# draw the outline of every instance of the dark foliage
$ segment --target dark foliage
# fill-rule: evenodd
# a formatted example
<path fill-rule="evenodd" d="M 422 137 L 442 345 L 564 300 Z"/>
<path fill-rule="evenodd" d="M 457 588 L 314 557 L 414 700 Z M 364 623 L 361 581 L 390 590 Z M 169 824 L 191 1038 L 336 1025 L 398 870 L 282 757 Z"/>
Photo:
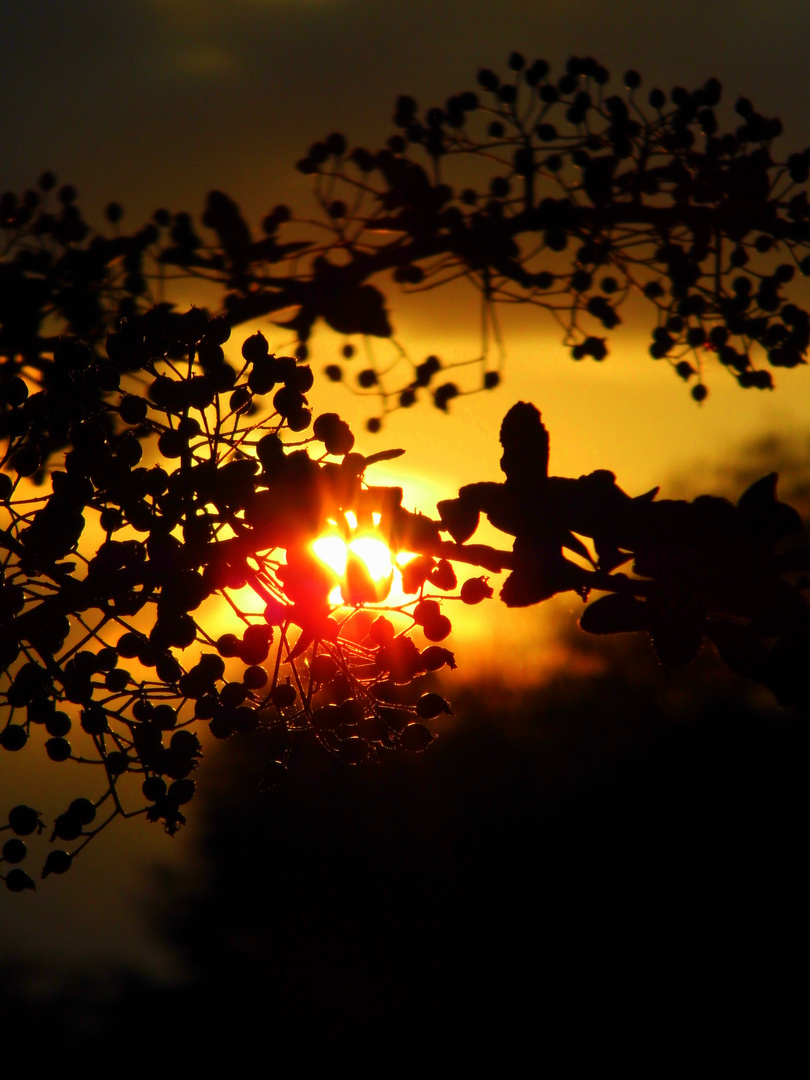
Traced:
<path fill-rule="evenodd" d="M 23 371 L 46 388 L 67 378 L 73 399 L 94 404 L 116 377 L 108 367 L 95 377 L 84 376 L 88 360 L 75 359 L 68 374 L 52 357 L 60 335 L 76 336 L 99 349 L 113 320 L 171 302 L 171 282 L 178 277 L 213 284 L 222 291 L 222 313 L 231 325 L 293 309 L 286 323 L 302 357 L 319 318 L 343 335 L 390 338 L 394 330 L 378 283 L 392 279 L 407 292 L 425 291 L 462 278 L 475 287 L 483 305 L 480 379 L 460 388 L 435 356 L 417 364 L 398 350 L 399 362 L 368 366 L 353 379 L 359 392 L 380 395 L 383 414 L 429 395 L 441 410 L 460 392 L 497 387 L 504 359 L 496 313 L 500 304 L 532 304 L 556 317 L 574 359 L 604 360 L 625 299 L 636 293 L 650 305 L 653 322 L 650 356 L 667 361 L 699 402 L 706 398 L 708 361 L 717 360 L 743 388 L 772 388 L 771 369 L 805 364 L 810 322 L 800 296 L 788 297 L 792 283 L 810 268 L 810 205 L 807 198 L 810 151 L 773 155 L 782 124 L 758 113 L 746 98 L 736 101 L 737 127 L 721 132 L 718 111 L 722 89 L 716 78 L 691 91 L 642 91 L 638 73 L 627 72 L 622 90 L 611 94 L 608 73 L 591 58 L 572 58 L 557 79 L 543 60 L 512 66 L 504 79 L 488 69 L 478 72 L 478 87 L 422 112 L 411 97 L 399 97 L 393 118 L 397 131 L 377 152 L 353 147 L 337 132 L 312 146 L 297 168 L 311 177 L 322 220 L 296 219 L 286 205 L 269 211 L 257 236 L 229 195 L 212 190 L 198 225 L 189 213 L 160 209 L 139 228 L 126 228 L 119 204 L 108 205 L 106 230 L 95 230 L 84 219 L 71 184 L 57 188 L 53 173 L 42 174 L 37 189 L 0 198 L 0 351 L 6 408 L 18 392 L 12 378 Z M 349 342 L 327 374 L 339 381 L 354 350 Z M 56 425 L 48 441 L 59 446 L 62 430 Z"/>
<path fill-rule="evenodd" d="M 42 876 L 65 873 L 84 844 L 115 817 L 142 814 L 175 833 L 194 794 L 201 724 L 220 739 L 261 730 L 273 740 L 260 784 L 273 787 L 299 741 L 315 742 L 349 766 L 427 749 L 448 706 L 424 677 L 454 663 L 441 598 L 480 604 L 494 594 L 486 575 L 509 570 L 500 598 L 509 606 L 533 605 L 563 591 L 608 593 L 585 609 L 581 627 L 594 634 L 646 631 L 665 665 L 683 668 L 709 638 L 731 670 L 762 682 L 783 705 L 809 705 L 808 550 L 789 545 L 802 520 L 776 497 L 775 474 L 754 483 L 736 502 L 705 496 L 689 503 L 628 496 L 606 470 L 575 479 L 548 477 L 548 435 L 534 406 L 522 402 L 508 411 L 501 430 L 503 483 L 472 484 L 439 506 L 438 520 L 404 509 L 401 490 L 369 484 L 366 469 L 403 451 L 358 454 L 350 427 L 334 412 L 313 419 L 306 395 L 314 381 L 304 345 L 318 316 L 344 334 L 390 335 L 383 297 L 368 279 L 392 268 L 404 285 L 468 275 L 482 287 L 486 304 L 519 294 L 564 314 L 577 350 L 585 310 L 608 327 L 616 322 L 615 304 L 636 284 L 666 279 L 667 289 L 642 288 L 659 313 L 659 356 L 715 345 L 722 361 L 732 333 L 746 345 L 733 367 L 742 385 L 758 385 L 750 348 L 768 343 L 770 364 L 798 364 L 808 342 L 808 316 L 780 298 L 787 271 L 758 276 L 756 299 L 735 277 L 734 294 L 752 302 L 729 308 L 728 276 L 775 244 L 796 259 L 805 239 L 806 201 L 784 194 L 807 180 L 806 166 L 773 164 L 766 149 L 778 128 L 739 104 L 746 121 L 736 135 L 719 139 L 711 127 L 719 86 L 652 102 L 647 114 L 630 98 L 603 97 L 606 73 L 588 61 L 573 61 L 566 76 L 552 84 L 544 65 L 514 66 L 508 84 L 486 71 L 479 78 L 493 119 L 483 142 L 467 135 L 466 118 L 482 106 L 470 93 L 419 120 L 410 99 L 400 99 L 396 122 L 406 133 L 377 155 L 346 151 L 345 139 L 332 135 L 302 163 L 333 223 L 324 244 L 278 239 L 290 213 L 277 207 L 256 242 L 231 199 L 212 192 L 202 223 L 217 239 L 204 245 L 187 215 L 164 214 L 130 237 L 119 234 L 120 207 L 107 208 L 113 238 L 90 233 L 67 186 L 57 192 L 58 214 L 37 195 L 2 198 L 5 257 L 0 264 L 0 395 L 0 750 L 88 764 L 97 782 L 70 802 L 47 829 L 36 808 L 19 804 L 0 828 L 15 834 L 2 850 L 7 888 L 20 892 L 35 885 L 21 864 L 33 837 L 56 844 L 41 865 Z M 401 574 L 404 601 L 389 601 L 394 569 L 375 579 L 349 545 L 343 573 L 328 570 L 311 545 L 325 533 L 382 540 L 393 555 L 412 553 Z M 222 352 L 233 324 L 296 304 L 297 356 L 274 356 L 260 333 L 244 340 L 238 370 Z M 222 286 L 224 312 L 177 311 L 158 295 L 169 265 Z M 446 157 L 494 160 L 506 171 L 483 204 L 470 188 L 457 198 L 440 178 Z M 515 541 L 510 552 L 472 542 L 481 513 Z M 574 237 L 581 246 L 563 274 L 530 269 Z M 403 394 L 432 386 L 442 366 L 434 356 L 417 366 Z M 592 266 L 608 266 L 622 281 L 593 295 Z M 573 135 L 551 131 L 550 110 L 564 106 Z M 328 195 L 339 181 L 356 188 L 351 208 Z M 444 409 L 460 389 L 447 382 L 435 388 L 434 403 Z M 538 199 L 535 182 L 560 184 L 561 200 Z M 409 147 L 428 154 L 431 176 L 408 159 Z M 378 371 L 360 372 L 363 387 L 379 387 Z M 232 612 L 233 632 L 219 630 L 222 609 Z M 476 572 L 459 586 L 456 567 Z M 617 569 L 632 560 L 633 577 Z"/>
<path fill-rule="evenodd" d="M 541 1061 L 560 1075 L 615 1063 L 630 1072 L 675 1075 L 741 1066 L 789 1067 L 804 1038 L 802 951 L 806 919 L 807 725 L 786 713 L 757 708 L 704 660 L 674 683 L 642 650 L 618 650 L 614 665 L 591 677 L 560 672 L 546 688 L 519 704 L 496 693 L 487 708 L 480 688 L 463 704 L 465 723 L 418 761 L 395 755 L 377 769 L 351 770 L 305 747 L 287 783 L 267 800 L 258 795 L 263 736 L 223 746 L 216 783 L 203 800 L 202 873 L 173 885 L 162 880 L 156 908 L 162 933 L 185 964 L 186 978 L 178 987 L 123 976 L 72 983 L 48 996 L 32 976 L 0 975 L 0 1015 L 15 1046 L 33 1046 L 44 1027 L 51 1036 L 36 1055 L 41 1065 L 75 1054 L 91 1069 L 117 1059 L 125 1024 L 132 1074 L 159 1061 L 189 1070 L 258 1057 L 287 1072 L 349 1060 L 357 1076 L 409 1076 L 468 1067 L 470 1073 L 532 1070 Z"/>

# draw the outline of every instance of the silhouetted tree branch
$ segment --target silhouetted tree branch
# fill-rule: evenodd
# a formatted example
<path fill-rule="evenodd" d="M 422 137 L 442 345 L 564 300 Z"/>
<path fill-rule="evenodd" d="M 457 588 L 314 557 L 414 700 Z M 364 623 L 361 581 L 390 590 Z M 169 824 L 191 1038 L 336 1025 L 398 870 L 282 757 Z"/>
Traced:
<path fill-rule="evenodd" d="M 309 337 L 319 318 L 343 335 L 390 338 L 394 332 L 379 281 L 392 277 L 406 292 L 422 292 L 462 278 L 476 288 L 483 306 L 479 381 L 468 387 L 449 380 L 436 357 L 415 364 L 400 347 L 400 363 L 366 367 L 356 376 L 360 390 L 379 392 L 383 414 L 429 393 L 442 410 L 460 392 L 497 386 L 504 360 L 496 309 L 503 304 L 532 304 L 556 318 L 575 359 L 604 359 L 624 300 L 636 293 L 650 305 L 653 323 L 651 357 L 666 360 L 703 401 L 709 360 L 717 359 L 744 388 L 772 388 L 771 368 L 803 365 L 810 336 L 810 320 L 799 293 L 789 300 L 784 290 L 810 267 L 809 151 L 774 158 L 771 147 L 782 130 L 779 120 L 762 117 L 744 97 L 737 100 L 738 127 L 723 134 L 717 112 L 722 88 L 715 78 L 696 89 L 642 92 L 638 73 L 625 72 L 623 93 L 609 94 L 607 71 L 590 58 L 572 58 L 558 79 L 541 59 L 530 64 L 514 52 L 506 79 L 486 69 L 478 73 L 478 89 L 451 96 L 444 106 L 420 112 L 413 97 L 399 97 L 393 119 L 398 130 L 378 152 L 354 148 L 337 132 L 313 145 L 297 167 L 313 177 L 320 220 L 294 219 L 290 208 L 279 205 L 264 218 L 258 239 L 232 199 L 221 191 L 210 192 L 198 232 L 190 213 L 158 210 L 143 227 L 126 232 L 119 203 L 107 206 L 109 236 L 90 229 L 78 207 L 75 190 L 44 174 L 37 190 L 0 199 L 3 257 L 0 266 L 0 355 L 4 356 L 3 383 L 22 370 L 46 386 L 56 377 L 51 355 L 59 336 L 68 333 L 100 348 L 112 321 L 170 302 L 175 279 L 217 286 L 230 325 L 276 315 L 298 341 L 296 355 L 305 359 Z M 104 394 L 110 375 L 81 390 L 86 394 Z M 340 362 L 327 366 L 329 378 L 342 379 L 345 366 Z"/>
<path fill-rule="evenodd" d="M 810 332 L 808 313 L 782 299 L 786 262 L 767 273 L 741 267 L 775 247 L 796 260 L 809 235 L 807 199 L 791 193 L 809 176 L 804 157 L 774 165 L 766 148 L 779 129 L 738 102 L 743 128 L 721 139 L 714 130 L 719 84 L 673 94 L 671 108 L 655 90 L 647 114 L 636 102 L 637 75 L 627 73 L 628 98 L 603 97 L 606 73 L 590 61 L 574 61 L 555 84 L 541 62 L 527 68 L 515 53 L 509 83 L 480 72 L 489 105 L 466 93 L 420 119 L 411 99 L 399 99 L 395 121 L 405 132 L 376 155 L 353 151 L 336 135 L 315 147 L 303 164 L 332 220 L 323 243 L 279 239 L 287 210 L 271 213 L 257 241 L 230 198 L 212 192 L 202 222 L 217 238 L 204 245 L 187 215 L 156 214 L 154 222 L 130 236 L 91 235 L 66 187 L 56 215 L 34 195 L 0 200 L 7 246 L 0 268 L 0 391 L 0 749 L 17 753 L 30 742 L 53 761 L 95 764 L 96 787 L 58 814 L 49 839 L 76 846 L 51 849 L 41 873 L 63 873 L 94 834 L 117 817 L 142 814 L 175 833 L 194 792 L 201 724 L 219 739 L 263 729 L 279 747 L 262 780 L 270 788 L 283 773 L 297 740 L 313 740 L 351 765 L 427 748 L 448 702 L 424 684 L 426 674 L 454 665 L 443 598 L 474 604 L 493 597 L 487 575 L 509 570 L 500 594 L 507 607 L 533 605 L 563 591 L 606 593 L 585 608 L 580 625 L 591 634 L 647 632 L 661 661 L 676 669 L 690 662 L 708 637 L 731 670 L 760 681 L 784 704 L 808 705 L 807 549 L 786 551 L 782 543 L 802 528 L 798 513 L 777 500 L 775 473 L 755 483 L 734 503 L 707 495 L 690 502 L 628 496 L 604 469 L 576 479 L 548 476 L 549 438 L 536 407 L 523 402 L 508 410 L 501 429 L 503 483 L 468 484 L 432 518 L 403 508 L 401 489 L 371 484 L 365 473 L 402 450 L 360 455 L 348 424 L 331 412 L 313 418 L 306 396 L 314 381 L 304 345 L 318 317 L 343 334 L 391 335 L 383 294 L 369 281 L 394 267 L 400 283 L 418 288 L 465 275 L 481 288 L 487 306 L 502 300 L 537 303 L 561 317 L 576 357 L 605 355 L 581 320 L 617 324 L 616 305 L 637 285 L 656 308 L 654 356 L 668 356 L 685 378 L 697 374 L 709 345 L 745 386 L 771 386 L 751 357 L 756 345 L 774 367 L 802 363 Z M 298 356 L 273 356 L 262 333 L 244 340 L 238 370 L 224 357 L 233 324 L 293 305 Z M 178 311 L 158 294 L 169 266 L 222 287 L 224 312 Z M 14 833 L 1 850 L 10 890 L 34 887 L 21 867 L 29 838 L 45 829 L 38 810 L 19 804 L 2 827 Z M 374 578 L 350 544 L 372 538 L 403 557 L 400 601 L 391 599 L 395 569 Z M 484 197 L 445 185 L 446 159 L 456 155 L 472 173 L 481 161 L 497 169 Z M 438 377 L 442 364 L 432 357 L 411 372 L 398 400 L 404 406 Z M 347 542 L 345 571 L 331 571 L 312 547 L 328 531 Z M 514 541 L 509 551 L 473 542 L 481 513 Z M 466 122 L 482 109 L 490 118 L 486 136 L 473 138 Z M 147 438 L 155 439 L 161 465 L 141 465 Z M 444 382 L 433 399 L 443 409 L 459 388 Z M 580 245 L 566 269 L 554 262 L 572 239 Z M 552 131 L 549 114 L 563 107 L 568 134 Z M 352 208 L 333 195 L 338 184 L 356 192 Z M 428 154 L 430 174 L 408 158 L 415 148 Z M 458 586 L 460 565 L 479 571 Z M 121 209 L 112 204 L 106 217 L 117 228 Z M 223 608 L 236 630 L 221 632 Z M 549 183 L 560 197 L 539 197 Z"/>

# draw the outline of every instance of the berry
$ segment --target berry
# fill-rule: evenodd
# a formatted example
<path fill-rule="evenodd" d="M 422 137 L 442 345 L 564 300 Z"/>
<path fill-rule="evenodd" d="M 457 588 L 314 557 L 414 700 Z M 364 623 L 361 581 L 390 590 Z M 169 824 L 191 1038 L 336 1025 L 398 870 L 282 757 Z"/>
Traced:
<path fill-rule="evenodd" d="M 55 737 L 46 741 L 45 746 L 48 757 L 55 762 L 62 762 L 68 759 L 71 754 L 71 747 L 69 742 L 63 738 Z"/>
<path fill-rule="evenodd" d="M 426 639 L 433 642 L 438 642 L 443 640 L 448 637 L 452 630 L 452 625 L 449 618 L 443 615 L 439 615 L 426 622 L 423 628 L 423 632 Z"/>
<path fill-rule="evenodd" d="M 184 804 L 191 800 L 195 793 L 196 789 L 196 781 L 184 778 L 175 781 L 170 785 L 166 796 L 167 800 L 175 806 L 179 806 Z"/>
<path fill-rule="evenodd" d="M 2 858 L 9 863 L 14 864 L 21 862 L 25 857 L 27 853 L 27 848 L 25 843 L 21 839 L 13 838 L 5 842 L 2 849 Z"/>
<path fill-rule="evenodd" d="M 365 739 L 358 736 L 353 735 L 341 743 L 339 754 L 340 758 L 347 764 L 352 765 L 357 765 L 362 763 L 368 757 L 369 749 L 368 744 Z"/>
<path fill-rule="evenodd" d="M 58 816 L 55 822 L 52 839 L 58 838 L 69 842 L 75 840 L 81 835 L 82 829 L 82 823 L 77 816 L 71 813 L 66 813 Z"/>
<path fill-rule="evenodd" d="M 25 805 L 16 805 L 9 813 L 8 818 L 11 829 L 16 835 L 21 836 L 29 835 L 36 830 L 41 832 L 43 827 L 39 817 L 39 811 Z"/>
<path fill-rule="evenodd" d="M 72 801 L 69 807 L 69 813 L 74 816 L 80 821 L 82 825 L 88 825 L 93 821 L 96 815 L 96 808 L 92 801 L 86 798 L 77 798 Z"/>
<path fill-rule="evenodd" d="M 268 356 L 269 350 L 267 340 L 261 332 L 257 333 L 249 337 L 244 341 L 241 351 L 243 358 L 250 363 L 255 363 Z"/>
<path fill-rule="evenodd" d="M 0 746 L 7 750 L 12 752 L 17 751 L 23 748 L 27 742 L 28 736 L 25 728 L 19 725 L 9 724 L 0 734 Z"/>
<path fill-rule="evenodd" d="M 273 705 L 280 709 L 294 705 L 296 700 L 297 694 L 295 688 L 289 683 L 277 685 L 271 693 L 270 697 Z"/>
<path fill-rule="evenodd" d="M 6 877 L 6 887 L 13 892 L 21 892 L 27 889 L 35 889 L 35 884 L 29 875 L 20 869 L 16 868 L 8 873 Z"/>
<path fill-rule="evenodd" d="M 416 753 L 424 751 L 434 739 L 434 735 L 422 723 L 414 722 L 406 725 L 401 732 L 399 736 L 399 745 L 405 750 L 409 752 Z"/>
<path fill-rule="evenodd" d="M 488 598 L 493 596 L 494 590 L 487 583 L 488 578 L 483 577 L 473 578 L 469 579 L 463 583 L 460 593 L 462 601 L 466 604 L 471 605 L 477 604 Z"/>
<path fill-rule="evenodd" d="M 142 785 L 142 792 L 145 798 L 149 801 L 156 802 L 162 799 L 165 795 L 167 790 L 165 781 L 161 778 L 156 776 L 147 778 Z"/>
<path fill-rule="evenodd" d="M 452 710 L 448 702 L 438 694 L 434 693 L 427 693 L 422 696 L 417 704 L 416 709 L 418 715 L 424 719 L 432 719 L 442 714 L 452 714 Z"/>
<path fill-rule="evenodd" d="M 250 690 L 255 690 L 259 689 L 265 685 L 268 679 L 268 675 L 265 669 L 258 665 L 252 665 L 245 670 L 243 677 L 243 684 Z"/>
<path fill-rule="evenodd" d="M 423 665 L 427 671 L 435 671 L 446 665 L 452 669 L 456 668 L 456 664 L 454 658 L 454 654 L 448 650 L 437 645 L 431 645 L 424 649 L 421 654 L 421 660 Z"/>
<path fill-rule="evenodd" d="M 369 637 L 373 643 L 379 646 L 388 645 L 393 641 L 395 634 L 394 625 L 384 616 L 379 616 L 374 620 L 369 629 Z"/>
<path fill-rule="evenodd" d="M 66 851 L 57 849 L 50 852 L 47 857 L 41 876 L 44 878 L 53 873 L 60 875 L 66 872 L 70 869 L 72 862 L 72 856 Z"/>

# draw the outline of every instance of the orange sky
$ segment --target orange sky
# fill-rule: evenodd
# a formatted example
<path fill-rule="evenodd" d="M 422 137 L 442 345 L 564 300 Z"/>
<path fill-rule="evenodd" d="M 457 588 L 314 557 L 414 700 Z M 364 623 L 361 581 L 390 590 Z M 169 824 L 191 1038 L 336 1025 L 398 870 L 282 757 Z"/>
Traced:
<path fill-rule="evenodd" d="M 24 189 L 47 167 L 77 186 L 95 214 L 112 197 L 124 202 L 134 223 L 160 205 L 199 211 L 208 188 L 222 187 L 237 199 L 254 222 L 279 199 L 306 210 L 308 183 L 290 167 L 311 142 L 331 130 L 345 130 L 351 141 L 378 144 L 391 132 L 390 108 L 397 93 L 410 92 L 426 107 L 472 85 L 478 66 L 500 67 L 513 47 L 548 57 L 558 71 L 570 53 L 595 55 L 618 76 L 628 65 L 640 68 L 648 85 L 696 84 L 715 74 L 725 82 L 729 101 L 744 92 L 767 114 L 778 113 L 785 121 L 785 153 L 810 141 L 806 103 L 810 97 L 810 7 L 804 0 L 684 1 L 676 5 L 640 0 L 514 1 L 498 5 L 477 0 L 240 0 L 224 5 L 214 0 L 92 0 L 54 5 L 52 0 L 4 0 L 0 10 L 0 124 L 5 136 L 0 188 Z M 502 416 L 515 400 L 531 400 L 540 408 L 551 435 L 551 472 L 573 476 L 608 467 L 631 495 L 690 471 L 695 463 L 730 459 L 741 444 L 764 432 L 810 427 L 810 375 L 805 369 L 778 372 L 776 392 L 741 391 L 722 370 L 710 376 L 710 398 L 699 408 L 671 370 L 647 357 L 647 337 L 629 328 L 612 336 L 611 355 L 603 364 L 571 362 L 552 325 L 539 312 L 535 323 L 505 330 L 509 357 L 505 383 L 494 393 L 455 400 L 447 417 L 427 405 L 393 415 L 375 440 L 360 435 L 368 404 L 333 387 L 317 385 L 311 396 L 317 410 L 336 409 L 354 424 L 361 452 L 402 445 L 408 454 L 374 479 L 404 484 L 407 504 L 432 514 L 436 502 L 472 480 L 500 480 L 497 432 Z M 192 829 L 172 843 L 135 821 L 95 841 L 83 858 L 82 875 L 59 881 L 4 916 L 0 944 L 39 936 L 50 915 L 54 930 L 41 947 L 83 958 L 112 948 L 135 959 L 148 960 L 128 893 L 135 889 L 157 846 L 174 861 L 193 839 Z M 508 658 L 516 678 L 532 677 L 554 653 L 541 612 L 505 613 L 495 602 L 476 608 L 454 645 L 476 671 L 500 670 Z M 397 321 L 398 332 L 414 357 L 435 353 L 448 361 L 476 355 L 479 342 L 463 330 L 476 315 L 438 302 Z M 121 877 L 84 895 L 83 883 L 120 843 L 132 854 Z M 337 342 L 324 334 L 316 338 L 312 364 L 317 371 L 333 359 Z M 70 911 L 71 934 L 59 931 L 59 912 Z"/>

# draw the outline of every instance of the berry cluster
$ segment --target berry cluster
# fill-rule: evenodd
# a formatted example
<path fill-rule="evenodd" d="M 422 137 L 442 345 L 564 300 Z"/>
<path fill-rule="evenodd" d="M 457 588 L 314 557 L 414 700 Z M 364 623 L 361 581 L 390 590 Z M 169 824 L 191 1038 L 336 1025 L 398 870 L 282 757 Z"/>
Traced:
<path fill-rule="evenodd" d="M 500 384 L 505 356 L 498 316 L 503 304 L 533 304 L 560 323 L 573 359 L 603 361 L 623 303 L 634 294 L 650 305 L 653 324 L 649 356 L 667 362 L 699 402 L 706 398 L 708 364 L 718 361 L 742 388 L 772 388 L 772 370 L 804 364 L 810 336 L 810 316 L 795 283 L 810 270 L 810 149 L 778 157 L 772 150 L 782 125 L 739 97 L 733 129 L 720 130 L 721 84 L 712 77 L 695 89 L 643 90 L 639 73 L 626 71 L 621 88 L 611 93 L 609 72 L 591 57 L 571 57 L 561 73 L 514 52 L 504 76 L 482 68 L 476 89 L 451 95 L 443 105 L 420 110 L 414 97 L 399 96 L 392 116 L 396 130 L 377 151 L 354 147 L 339 132 L 313 144 L 297 168 L 311 179 L 323 219 L 315 225 L 281 204 L 266 214 L 257 235 L 226 193 L 210 191 L 198 225 L 189 213 L 158 209 L 142 227 L 127 229 L 120 204 L 107 206 L 105 232 L 95 230 L 83 219 L 75 189 L 44 172 L 35 190 L 0 195 L 0 358 L 0 437 L 14 436 L 23 372 L 91 414 L 115 385 L 116 364 L 98 366 L 110 321 L 142 315 L 156 303 L 166 307 L 171 280 L 203 277 L 222 292 L 221 309 L 230 325 L 295 310 L 285 323 L 296 359 L 305 360 L 319 319 L 346 339 L 325 374 L 381 404 L 366 426 L 376 432 L 389 412 L 427 399 L 444 412 L 459 394 L 491 389 Z M 390 277 L 406 292 L 421 292 L 463 279 L 474 286 L 483 311 L 481 348 L 472 360 L 412 359 L 396 339 L 384 296 L 375 283 Z M 50 418 L 49 446 L 60 448 L 75 417 L 64 412 Z M 52 359 L 61 336 L 89 343 L 68 361 Z M 292 426 L 305 420 L 293 385 L 283 393 Z M 260 356 L 254 387 L 274 377 Z M 349 339 L 360 334 L 367 340 L 362 351 Z M 26 422 L 43 422 L 33 407 Z M 352 359 L 367 357 L 352 375 Z"/>
<path fill-rule="evenodd" d="M 805 187 L 810 171 L 810 150 L 775 160 L 770 147 L 782 130 L 779 120 L 762 117 L 746 98 L 736 101 L 737 128 L 722 134 L 717 113 L 723 88 L 714 77 L 693 91 L 676 86 L 669 95 L 655 87 L 644 96 L 640 74 L 627 70 L 622 93 L 609 93 L 609 72 L 590 57 L 572 57 L 557 78 L 543 59 L 529 62 L 515 51 L 505 78 L 486 68 L 478 72 L 478 89 L 451 96 L 443 106 L 420 111 L 413 97 L 400 96 L 392 119 L 399 130 L 380 151 L 352 150 L 336 136 L 314 145 L 298 169 L 315 177 L 315 192 L 332 223 L 335 250 L 362 251 L 369 265 L 394 266 L 394 279 L 407 291 L 425 290 L 463 276 L 478 288 L 484 308 L 480 383 L 468 389 L 489 389 L 499 383 L 500 364 L 490 367 L 491 342 L 499 342 L 495 312 L 498 301 L 531 303 L 550 311 L 562 325 L 573 359 L 604 360 L 608 351 L 605 334 L 620 323 L 619 307 L 631 293 L 641 294 L 657 312 L 650 355 L 669 362 L 681 379 L 693 382 L 692 397 L 704 401 L 706 359 L 716 357 L 744 388 L 772 388 L 771 373 L 756 362 L 757 353 L 773 368 L 803 364 L 810 337 L 810 318 L 804 309 L 786 300 L 783 291 L 797 273 L 809 271 L 810 215 Z M 456 381 L 437 381 L 443 366 L 430 357 L 398 391 L 386 384 L 382 409 L 411 406 L 426 387 L 441 410 L 462 391 Z M 356 209 L 334 214 L 336 184 L 352 189 Z M 383 386 L 382 371 L 365 369 L 355 377 L 360 391 Z M 476 189 L 469 181 L 484 166 L 489 179 Z M 342 378 L 342 365 L 330 365 L 328 375 Z"/>
<path fill-rule="evenodd" d="M 15 805 L 1 828 L 13 833 L 1 852 L 12 891 L 34 886 L 21 865 L 32 839 L 58 844 L 43 862 L 42 875 L 63 873 L 90 839 L 116 817 L 141 814 L 173 834 L 184 822 L 206 733 L 218 739 L 264 730 L 277 733 L 278 756 L 266 766 L 265 787 L 273 784 L 290 760 L 297 739 L 313 739 L 351 765 L 376 760 L 389 751 L 423 751 L 435 737 L 426 724 L 450 710 L 446 700 L 423 686 L 425 674 L 456 666 L 452 652 L 440 646 L 452 628 L 438 601 L 458 589 L 455 571 L 441 553 L 440 524 L 402 508 L 402 490 L 368 485 L 366 468 L 400 451 L 359 455 L 349 425 L 333 412 L 313 418 L 306 394 L 314 380 L 309 366 L 271 353 L 261 333 L 244 341 L 238 368 L 224 357 L 229 324 L 194 307 L 182 316 L 165 307 L 122 321 L 108 339 L 102 359 L 72 338 L 57 343 L 53 362 L 65 387 L 75 384 L 77 397 L 32 388 L 18 376 L 7 385 L 7 438 L 0 476 L 0 750 L 11 755 L 26 749 L 56 763 L 87 764 L 87 789 L 57 814 L 51 831 L 33 806 Z M 381 582 L 352 554 L 342 577 L 317 557 L 312 543 L 327 530 L 350 519 L 394 553 L 413 553 L 402 567 L 400 600 L 391 600 L 393 571 Z M 89 383 L 105 388 L 92 411 L 81 390 Z M 60 441 L 68 445 L 60 468 L 54 466 Z M 144 465 L 157 449 L 160 464 Z"/>

